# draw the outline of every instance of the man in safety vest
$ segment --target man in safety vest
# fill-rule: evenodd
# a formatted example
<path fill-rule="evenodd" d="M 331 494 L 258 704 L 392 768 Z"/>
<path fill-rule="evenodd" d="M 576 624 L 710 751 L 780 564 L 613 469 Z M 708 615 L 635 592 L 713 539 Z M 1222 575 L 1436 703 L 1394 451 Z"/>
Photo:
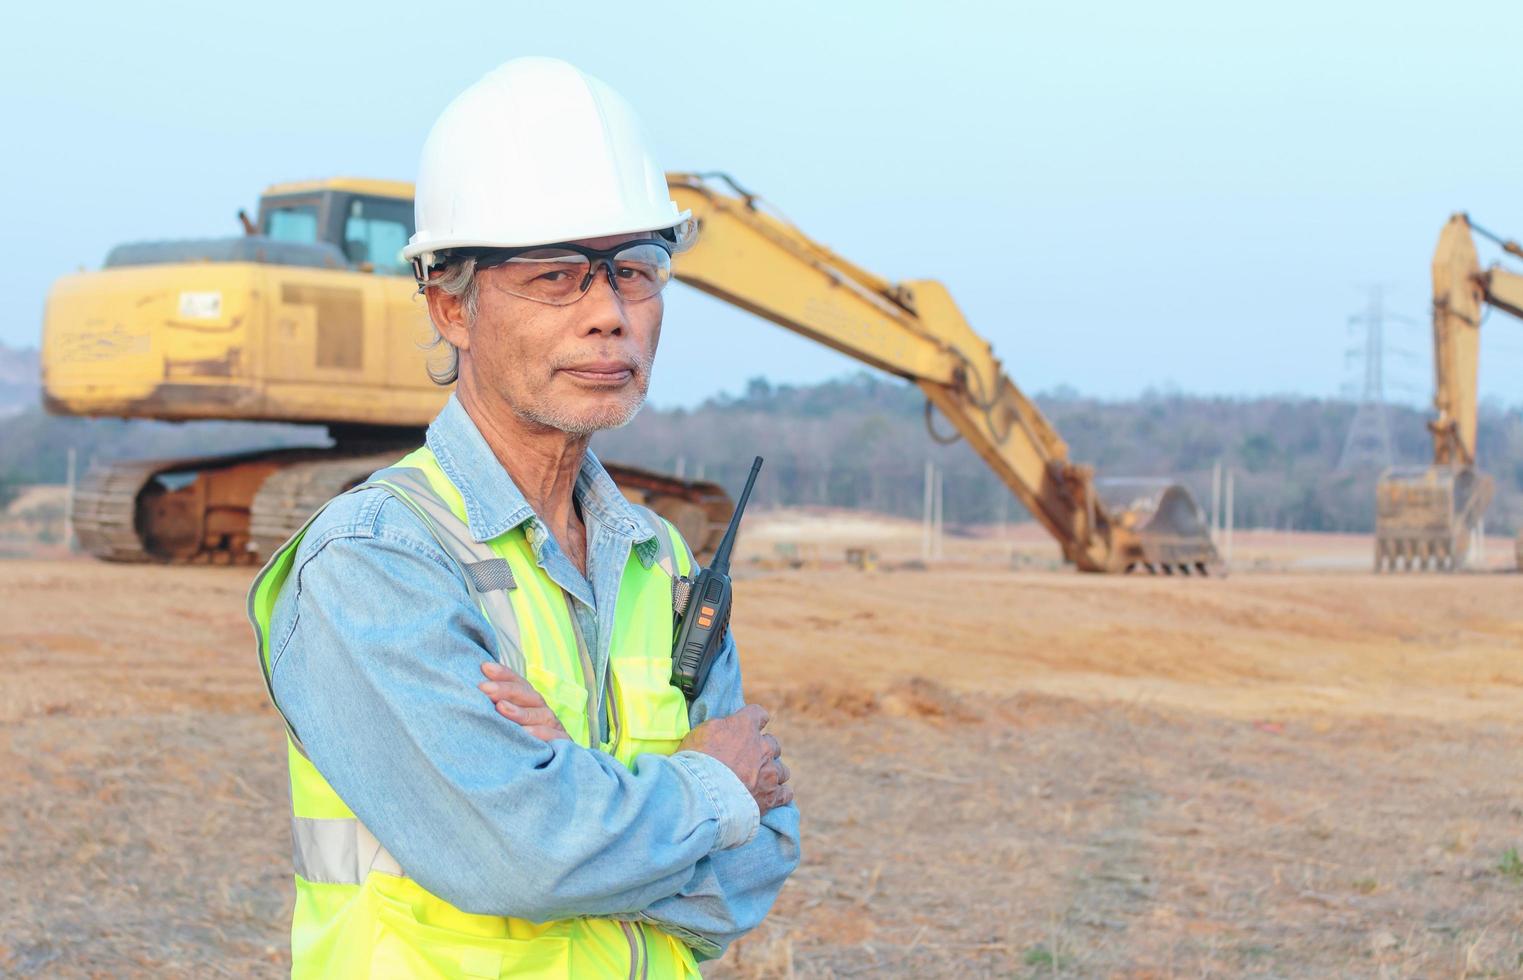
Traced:
<path fill-rule="evenodd" d="M 530 57 L 507 62 L 445 108 L 423 150 L 416 196 L 417 231 L 403 253 L 414 264 L 445 361 L 431 366 L 436 382 L 459 382 L 421 447 L 328 504 L 265 566 L 249 595 L 267 686 L 288 727 L 296 893 L 292 930 L 292 975 L 320 977 L 684 977 L 762 920 L 799 858 L 798 819 L 779 745 L 761 708 L 743 703 L 736 650 L 728 640 L 700 696 L 690 705 L 670 682 L 674 578 L 694 572 L 692 554 L 671 524 L 625 500 L 587 446 L 592 432 L 625 424 L 643 403 L 658 339 L 672 254 L 692 244 L 693 224 L 674 204 L 628 104 L 605 85 L 560 61 Z"/>

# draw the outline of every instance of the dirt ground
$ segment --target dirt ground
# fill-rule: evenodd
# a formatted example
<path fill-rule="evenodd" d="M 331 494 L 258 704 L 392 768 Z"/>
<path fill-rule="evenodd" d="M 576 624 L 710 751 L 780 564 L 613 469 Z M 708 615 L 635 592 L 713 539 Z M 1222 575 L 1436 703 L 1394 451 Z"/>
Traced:
<path fill-rule="evenodd" d="M 752 537 L 751 558 L 739 587 L 736 628 L 753 698 L 773 708 L 803 808 L 806 858 L 765 925 L 705 971 L 708 976 L 1443 977 L 1516 975 L 1523 970 L 1523 789 L 1517 767 L 1523 703 L 1523 575 L 1375 576 L 1359 570 L 1242 573 L 1218 580 L 1089 577 L 1046 570 L 1006 538 L 949 541 L 949 562 L 922 571 L 888 558 L 876 572 L 848 570 L 824 551 L 797 569 L 778 567 L 794 527 Z M 291 897 L 282 732 L 261 688 L 242 607 L 249 569 L 132 567 L 53 557 L 0 561 L 0 774 L 6 789 L 0 841 L 0 974 L 30 976 L 278 976 L 286 967 L 285 931 Z M 846 527 L 842 541 L 878 534 L 891 558 L 919 542 L 869 527 Z"/>

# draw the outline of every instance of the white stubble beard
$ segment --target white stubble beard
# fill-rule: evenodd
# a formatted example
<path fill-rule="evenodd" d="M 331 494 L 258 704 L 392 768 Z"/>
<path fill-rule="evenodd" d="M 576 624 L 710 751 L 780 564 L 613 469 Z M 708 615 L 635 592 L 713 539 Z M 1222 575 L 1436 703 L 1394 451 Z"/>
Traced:
<path fill-rule="evenodd" d="M 648 390 L 654 359 L 654 350 L 636 364 L 633 380 L 639 385 L 633 397 L 628 403 L 603 409 L 590 417 L 575 415 L 555 405 L 530 405 L 515 409 L 522 419 L 575 436 L 590 436 L 595 432 L 622 427 L 632 421 L 644 403 Z"/>

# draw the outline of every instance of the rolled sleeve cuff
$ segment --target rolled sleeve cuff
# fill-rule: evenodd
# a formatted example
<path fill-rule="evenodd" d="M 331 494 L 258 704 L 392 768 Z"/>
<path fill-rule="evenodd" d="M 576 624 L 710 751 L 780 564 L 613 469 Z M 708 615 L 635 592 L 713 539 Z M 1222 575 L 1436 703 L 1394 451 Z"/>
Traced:
<path fill-rule="evenodd" d="M 760 823 L 759 808 L 751 794 L 737 776 L 720 761 L 706 754 L 690 750 L 676 753 L 670 756 L 671 761 L 690 774 L 700 786 L 718 816 L 718 833 L 713 850 L 726 850 L 747 844 L 755 837 Z"/>

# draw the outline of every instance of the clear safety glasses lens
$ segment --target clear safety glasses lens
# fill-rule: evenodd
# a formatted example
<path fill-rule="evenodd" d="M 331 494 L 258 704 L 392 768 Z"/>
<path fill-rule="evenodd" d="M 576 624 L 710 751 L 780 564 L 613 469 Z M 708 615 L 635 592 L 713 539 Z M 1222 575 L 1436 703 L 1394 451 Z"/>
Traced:
<path fill-rule="evenodd" d="M 589 290 L 599 275 L 607 276 L 621 299 L 632 302 L 648 299 L 661 291 L 671 278 L 671 259 L 668 250 L 654 244 L 635 244 L 616 252 L 590 255 L 564 248 L 550 247 L 526 251 L 495 265 L 502 269 L 497 284 L 515 295 L 550 305 L 568 305 L 577 301 Z"/>

